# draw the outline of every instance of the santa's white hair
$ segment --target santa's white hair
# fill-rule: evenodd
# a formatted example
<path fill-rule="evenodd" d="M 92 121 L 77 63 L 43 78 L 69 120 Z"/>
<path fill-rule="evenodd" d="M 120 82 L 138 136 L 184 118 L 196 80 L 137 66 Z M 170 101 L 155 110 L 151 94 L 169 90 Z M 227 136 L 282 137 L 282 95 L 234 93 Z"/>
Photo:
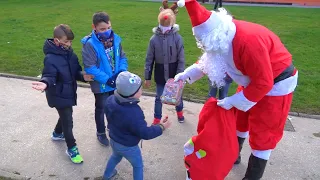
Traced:
<path fill-rule="evenodd" d="M 226 76 L 227 66 L 226 62 L 227 58 L 230 58 L 229 54 L 232 47 L 232 41 L 234 37 L 235 33 L 235 25 L 232 21 L 232 16 L 228 14 L 224 8 L 219 8 L 218 12 L 212 12 L 217 13 L 218 17 L 222 20 L 219 26 L 209 33 L 204 35 L 198 39 L 196 37 L 197 45 L 198 47 L 203 50 L 203 54 L 200 59 L 199 66 L 203 72 L 207 75 L 213 86 L 220 88 L 226 84 L 224 79 Z"/>

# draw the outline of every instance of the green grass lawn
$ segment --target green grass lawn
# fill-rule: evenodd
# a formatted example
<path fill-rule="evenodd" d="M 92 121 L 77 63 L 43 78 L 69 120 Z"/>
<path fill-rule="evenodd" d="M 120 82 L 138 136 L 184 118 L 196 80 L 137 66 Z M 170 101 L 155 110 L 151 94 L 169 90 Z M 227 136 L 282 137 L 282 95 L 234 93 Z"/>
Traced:
<path fill-rule="evenodd" d="M 12 73 L 21 75 L 36 76 L 40 74 L 43 66 L 42 62 L 44 56 L 42 50 L 43 43 L 46 38 L 52 36 L 53 27 L 61 23 L 69 24 L 73 30 L 76 37 L 73 43 L 73 48 L 81 60 L 81 48 L 80 39 L 91 31 L 92 15 L 95 11 L 101 10 L 106 11 L 111 15 L 113 28 L 123 39 L 123 47 L 129 60 L 129 70 L 143 76 L 145 55 L 149 39 L 152 34 L 151 29 L 157 25 L 157 16 L 159 11 L 160 3 L 150 2 L 137 2 L 125 0 L 57 0 L 53 1 L 49 0 L 2 0 L 0 3 L 0 47 L 1 51 L 0 56 L 0 72 Z M 283 42 L 293 55 L 294 63 L 299 70 L 299 85 L 295 93 L 292 111 L 320 114 L 320 99 L 316 93 L 320 87 L 320 9 L 289 8 L 267 7 L 241 7 L 231 6 L 227 7 L 237 18 L 254 22 L 259 23 L 268 27 L 280 36 Z M 196 44 L 191 31 L 191 24 L 185 8 L 181 8 L 176 21 L 180 26 L 180 31 L 185 43 L 186 65 L 191 65 L 201 55 L 200 50 L 196 48 Z M 189 97 L 205 98 L 208 91 L 208 86 L 207 79 L 205 78 L 192 85 L 187 85 L 185 91 L 185 95 Z M 233 84 L 230 94 L 234 92 L 235 85 Z"/>
<path fill-rule="evenodd" d="M 15 180 L 10 178 L 9 178 L 0 176 L 0 180 Z"/>

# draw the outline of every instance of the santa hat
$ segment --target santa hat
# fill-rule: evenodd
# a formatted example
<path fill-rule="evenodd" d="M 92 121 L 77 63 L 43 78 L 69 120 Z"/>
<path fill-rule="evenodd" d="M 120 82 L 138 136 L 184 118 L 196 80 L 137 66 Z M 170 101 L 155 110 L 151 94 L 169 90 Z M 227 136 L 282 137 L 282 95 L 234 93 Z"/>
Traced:
<path fill-rule="evenodd" d="M 190 17 L 191 23 L 192 23 L 194 36 L 195 36 L 200 39 L 203 35 L 205 35 L 209 33 L 215 29 L 220 25 L 221 21 L 216 12 L 212 12 L 207 10 L 204 6 L 200 5 L 196 0 L 179 0 L 177 3 L 178 6 L 181 7 L 185 6 Z"/>

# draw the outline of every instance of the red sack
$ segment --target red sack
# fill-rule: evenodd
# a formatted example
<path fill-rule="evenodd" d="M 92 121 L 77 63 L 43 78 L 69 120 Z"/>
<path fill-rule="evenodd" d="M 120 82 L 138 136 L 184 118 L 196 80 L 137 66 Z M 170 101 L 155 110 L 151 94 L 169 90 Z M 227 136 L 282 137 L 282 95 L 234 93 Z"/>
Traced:
<path fill-rule="evenodd" d="M 200 113 L 197 131 L 198 135 L 192 137 L 184 146 L 185 158 L 185 166 L 187 169 L 188 178 L 194 180 L 224 180 L 232 168 L 238 156 L 238 144 L 236 132 L 236 122 L 235 109 L 227 110 L 217 106 L 217 100 L 211 97 L 204 105 Z"/>

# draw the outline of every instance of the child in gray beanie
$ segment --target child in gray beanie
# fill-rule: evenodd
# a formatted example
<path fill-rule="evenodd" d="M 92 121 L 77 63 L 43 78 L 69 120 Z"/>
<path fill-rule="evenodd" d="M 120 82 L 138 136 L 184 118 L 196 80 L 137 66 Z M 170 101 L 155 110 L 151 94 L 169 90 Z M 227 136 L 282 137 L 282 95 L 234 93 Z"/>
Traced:
<path fill-rule="evenodd" d="M 163 119 L 161 123 L 157 125 L 153 125 L 148 127 L 142 110 L 138 104 L 142 93 L 142 82 L 139 76 L 126 71 L 119 74 L 116 80 L 116 89 L 113 95 L 108 98 L 106 104 L 106 112 L 109 130 L 110 142 L 113 152 L 108 161 L 103 177 L 104 180 L 108 180 L 117 174 L 115 167 L 120 162 L 123 157 L 129 161 L 133 167 L 133 180 L 143 180 L 143 163 L 140 149 L 138 145 L 141 139 L 147 140 L 155 138 L 162 135 L 163 131 L 171 125 L 171 122 L 166 119 L 168 118 Z"/>

